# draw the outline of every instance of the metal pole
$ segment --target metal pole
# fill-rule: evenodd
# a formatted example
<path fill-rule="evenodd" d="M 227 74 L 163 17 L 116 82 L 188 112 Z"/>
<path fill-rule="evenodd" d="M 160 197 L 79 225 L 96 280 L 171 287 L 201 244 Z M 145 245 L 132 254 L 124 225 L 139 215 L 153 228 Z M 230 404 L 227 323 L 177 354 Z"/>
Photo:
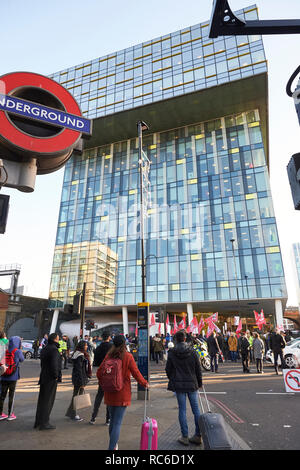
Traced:
<path fill-rule="evenodd" d="M 83 283 L 83 288 L 82 293 L 80 307 L 80 316 L 81 320 L 80 327 L 80 338 L 83 339 L 83 330 L 85 318 L 85 300 L 86 286 L 86 282 Z"/>
<path fill-rule="evenodd" d="M 142 122 L 139 120 L 138 125 L 139 153 L 139 157 L 140 179 L 140 230 L 141 252 L 141 262 L 142 262 L 141 266 L 142 274 L 141 272 L 142 282 L 142 302 L 144 303 L 146 300 L 146 272 L 145 267 L 144 244 L 144 212 L 143 189 L 143 183 L 142 160 Z"/>
<path fill-rule="evenodd" d="M 236 285 L 237 300 L 238 304 L 238 315 L 240 314 L 239 309 L 239 295 L 238 286 L 237 271 L 235 255 L 234 250 L 234 243 L 235 239 L 231 239 L 232 247 L 233 256 L 234 264 L 235 275 Z"/>

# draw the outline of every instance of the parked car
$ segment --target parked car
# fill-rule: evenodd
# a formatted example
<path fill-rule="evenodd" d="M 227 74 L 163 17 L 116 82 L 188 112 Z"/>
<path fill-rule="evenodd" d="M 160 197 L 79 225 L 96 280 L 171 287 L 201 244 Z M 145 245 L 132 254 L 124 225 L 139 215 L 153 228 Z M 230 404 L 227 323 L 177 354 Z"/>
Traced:
<path fill-rule="evenodd" d="M 32 346 L 34 342 L 34 340 L 24 340 L 23 339 L 21 348 L 25 359 L 30 359 L 34 357 L 34 351 Z M 40 345 L 38 352 L 38 357 L 40 357 L 41 346 Z"/>
<path fill-rule="evenodd" d="M 296 339 L 289 341 L 283 351 L 284 358 L 287 368 L 299 368 L 300 366 L 300 338 L 296 338 Z M 266 362 L 273 364 L 274 364 L 274 358 L 272 350 L 268 350 L 266 353 Z M 279 356 L 278 360 L 278 364 L 281 365 L 281 361 Z"/>

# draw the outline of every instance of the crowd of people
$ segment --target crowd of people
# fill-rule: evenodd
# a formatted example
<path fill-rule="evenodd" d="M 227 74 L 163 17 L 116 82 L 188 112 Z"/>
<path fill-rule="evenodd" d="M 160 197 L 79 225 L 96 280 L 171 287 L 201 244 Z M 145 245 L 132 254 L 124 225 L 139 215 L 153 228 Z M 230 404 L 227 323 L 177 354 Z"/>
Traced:
<path fill-rule="evenodd" d="M 104 331 L 101 337 L 97 336 L 92 338 L 87 335 L 83 338 L 73 337 L 72 341 L 74 349 L 71 356 L 71 340 L 65 335 L 60 336 L 56 333 L 44 336 L 41 341 L 36 340 L 34 349 L 40 350 L 41 367 L 39 381 L 39 389 L 34 428 L 40 430 L 50 430 L 56 427 L 50 423 L 50 417 L 56 396 L 57 384 L 62 381 L 62 368 L 68 369 L 72 362 L 72 373 L 73 393 L 65 416 L 74 421 L 82 421 L 75 404 L 75 398 L 85 393 L 85 388 L 92 376 L 93 366 L 97 368 L 97 375 L 99 383 L 92 409 L 90 424 L 94 425 L 103 399 L 106 406 L 106 424 L 109 428 L 109 450 L 117 449 L 121 426 L 127 408 L 131 403 L 131 375 L 143 387 L 148 388 L 149 384 L 141 374 L 128 345 L 135 344 L 138 348 L 138 338 L 134 336 L 116 334 L 112 336 L 109 331 Z M 265 334 L 247 331 L 239 334 L 230 331 L 225 334 L 214 331 L 208 338 L 204 335 L 187 334 L 184 330 L 180 330 L 174 336 L 157 334 L 149 337 L 150 360 L 159 363 L 164 363 L 167 376 L 169 380 L 168 389 L 172 391 L 177 398 L 179 413 L 179 421 L 182 435 L 178 442 L 186 446 L 189 442 L 200 445 L 201 439 L 198 423 L 199 412 L 197 392 L 202 385 L 202 375 L 199 357 L 194 346 L 205 340 L 210 358 L 211 372 L 218 373 L 219 361 L 241 361 L 244 373 L 250 373 L 250 362 L 255 363 L 257 372 L 263 374 L 263 363 L 267 349 L 273 350 L 275 371 L 278 375 L 278 356 L 284 368 L 283 350 L 289 338 L 283 332 L 275 331 Z M 0 400 L 0 420 L 16 420 L 14 412 L 14 399 L 17 382 L 20 377 L 20 365 L 24 360 L 20 337 L 16 336 L 7 339 L 4 332 L 0 332 L 0 373 L 1 377 Z M 104 388 L 101 381 L 107 359 L 121 366 L 122 388 L 116 392 Z M 188 397 L 195 420 L 195 434 L 189 439 L 186 416 L 186 401 Z M 4 403 L 8 394 L 8 414 L 4 413 Z M 13 370 L 8 374 L 6 373 L 9 366 Z M 7 365 L 12 357 L 11 366 Z M 34 357 L 38 357 L 37 351 Z"/>

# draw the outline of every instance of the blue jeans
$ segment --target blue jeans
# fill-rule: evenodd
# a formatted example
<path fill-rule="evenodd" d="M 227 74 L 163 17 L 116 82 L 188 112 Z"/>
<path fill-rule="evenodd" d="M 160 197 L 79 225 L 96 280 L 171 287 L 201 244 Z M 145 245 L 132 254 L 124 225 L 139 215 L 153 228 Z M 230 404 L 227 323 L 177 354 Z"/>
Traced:
<path fill-rule="evenodd" d="M 200 431 L 198 422 L 200 415 L 200 411 L 198 405 L 198 391 L 193 392 L 176 392 L 177 399 L 179 408 L 179 420 L 182 436 L 187 437 L 188 435 L 188 426 L 186 416 L 186 397 L 188 397 L 194 417 L 195 425 L 195 435 L 200 436 Z"/>
<path fill-rule="evenodd" d="M 237 351 L 230 351 L 231 361 L 233 362 L 237 362 Z"/>
<path fill-rule="evenodd" d="M 108 451 L 109 450 L 113 450 L 118 442 L 120 434 L 121 426 L 124 415 L 127 407 L 125 406 L 108 406 L 109 415 L 110 417 L 109 434 L 110 438 Z"/>
<path fill-rule="evenodd" d="M 211 354 L 211 370 L 212 372 L 216 371 L 217 373 L 218 369 L 218 354 Z"/>

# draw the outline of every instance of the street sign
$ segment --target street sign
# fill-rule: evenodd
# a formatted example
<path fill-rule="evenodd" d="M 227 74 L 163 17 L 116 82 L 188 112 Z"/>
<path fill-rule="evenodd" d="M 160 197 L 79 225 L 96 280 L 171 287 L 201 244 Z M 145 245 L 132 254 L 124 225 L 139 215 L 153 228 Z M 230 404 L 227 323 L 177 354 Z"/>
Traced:
<path fill-rule="evenodd" d="M 145 302 L 138 304 L 138 365 L 139 370 L 143 377 L 149 382 L 149 319 L 149 303 Z M 145 388 L 138 384 L 138 399 L 144 399 L 146 394 Z"/>
<path fill-rule="evenodd" d="M 82 138 L 89 138 L 92 133 L 92 121 L 83 117 L 78 103 L 69 91 L 60 84 L 49 78 L 39 74 L 28 72 L 14 72 L 0 76 L 0 152 L 5 170 L 6 180 L 0 173 L 0 182 L 11 188 L 26 192 L 33 192 L 36 175 L 46 174 L 57 170 L 62 167 L 71 156 L 73 151 L 82 151 L 83 147 Z"/>
<path fill-rule="evenodd" d="M 284 381 L 286 392 L 300 392 L 300 369 L 283 369 L 283 373 Z"/>

